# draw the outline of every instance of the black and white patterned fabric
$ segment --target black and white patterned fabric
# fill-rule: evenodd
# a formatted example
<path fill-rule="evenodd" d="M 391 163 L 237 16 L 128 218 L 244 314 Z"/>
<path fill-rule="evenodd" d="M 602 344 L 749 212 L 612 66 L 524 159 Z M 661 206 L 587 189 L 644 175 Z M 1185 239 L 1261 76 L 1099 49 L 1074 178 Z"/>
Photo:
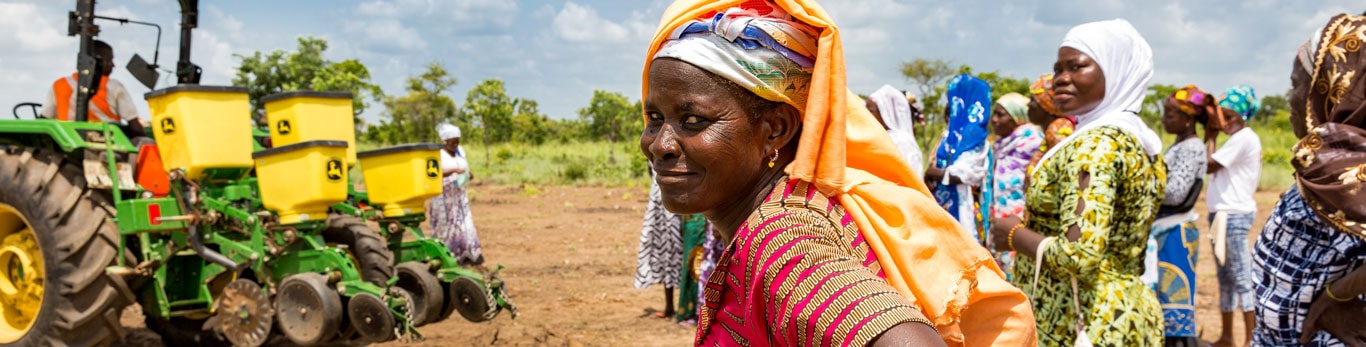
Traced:
<path fill-rule="evenodd" d="M 1198 137 L 1193 137 L 1172 145 L 1163 155 L 1168 167 L 1167 184 L 1162 205 L 1177 206 L 1186 200 L 1194 183 L 1205 176 L 1207 167 L 1207 160 L 1206 147 Z"/>
<path fill-rule="evenodd" d="M 679 284 L 682 267 L 683 248 L 679 217 L 666 210 L 662 203 L 662 195 L 656 183 L 652 182 L 649 199 L 642 227 L 638 253 L 638 263 L 634 283 L 635 288 L 643 288 L 660 283 L 669 288 L 676 288 Z"/>
<path fill-rule="evenodd" d="M 1325 285 L 1366 264 L 1366 243 L 1360 238 L 1334 229 L 1315 215 L 1296 188 L 1292 188 L 1283 195 L 1255 244 L 1253 255 L 1257 302 L 1256 311 L 1257 323 L 1254 333 L 1253 346 L 1296 346 L 1311 303 L 1322 293 Z M 1346 346 L 1326 332 L 1319 331 L 1307 346 Z"/>
<path fill-rule="evenodd" d="M 1222 266 L 1217 266 L 1216 271 L 1219 287 L 1219 305 L 1221 312 L 1247 312 L 1254 311 L 1253 299 L 1254 289 L 1252 264 L 1249 258 L 1248 233 L 1253 224 L 1256 217 L 1255 213 L 1229 213 L 1227 218 L 1226 237 L 1226 258 Z M 1210 215 L 1211 225 L 1215 216 Z"/>

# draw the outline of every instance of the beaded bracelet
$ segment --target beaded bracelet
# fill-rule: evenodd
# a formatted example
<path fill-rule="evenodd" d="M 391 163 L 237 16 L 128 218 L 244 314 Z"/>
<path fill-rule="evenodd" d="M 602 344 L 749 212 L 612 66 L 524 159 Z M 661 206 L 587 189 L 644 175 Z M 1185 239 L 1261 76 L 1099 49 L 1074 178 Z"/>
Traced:
<path fill-rule="evenodd" d="M 1013 244 L 1014 235 L 1016 231 L 1020 226 L 1024 224 L 1022 221 L 1013 226 L 1010 230 L 1008 234 L 1008 246 L 1012 252 L 1016 250 Z"/>

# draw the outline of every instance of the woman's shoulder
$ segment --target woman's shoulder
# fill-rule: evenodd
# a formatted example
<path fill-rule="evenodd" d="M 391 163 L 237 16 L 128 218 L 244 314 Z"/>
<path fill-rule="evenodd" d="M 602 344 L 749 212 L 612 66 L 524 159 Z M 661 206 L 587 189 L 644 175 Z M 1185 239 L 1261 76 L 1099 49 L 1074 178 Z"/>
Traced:
<path fill-rule="evenodd" d="M 1044 135 L 1044 130 L 1037 125 L 1030 123 L 1025 123 L 1027 124 L 1020 125 L 1017 131 L 1021 136 L 1033 138 L 1034 137 L 1042 138 Z"/>
<path fill-rule="evenodd" d="M 746 220 L 745 227 L 749 229 L 757 229 L 762 233 L 787 229 L 794 227 L 814 228 L 825 233 L 839 233 L 840 221 L 845 220 L 846 214 L 839 202 L 823 194 L 812 184 L 801 180 L 790 179 L 777 184 L 767 198 Z"/>
<path fill-rule="evenodd" d="M 1203 156 L 1206 151 L 1206 145 L 1197 137 L 1192 137 L 1179 142 L 1173 145 L 1170 150 L 1179 153 L 1198 153 Z"/>
<path fill-rule="evenodd" d="M 1079 137 L 1074 141 L 1080 148 L 1091 150 L 1114 149 L 1119 150 L 1137 148 L 1141 150 L 1142 146 L 1137 137 L 1125 130 L 1117 126 L 1108 125 L 1098 127 L 1085 132 L 1072 135 Z"/>
<path fill-rule="evenodd" d="M 1059 155 L 1069 158 L 1066 162 L 1081 163 L 1116 163 L 1138 161 L 1149 161 L 1144 148 L 1137 138 L 1128 132 L 1117 127 L 1111 126 L 1102 126 L 1079 133 L 1073 134 L 1076 138 L 1059 150 Z"/>

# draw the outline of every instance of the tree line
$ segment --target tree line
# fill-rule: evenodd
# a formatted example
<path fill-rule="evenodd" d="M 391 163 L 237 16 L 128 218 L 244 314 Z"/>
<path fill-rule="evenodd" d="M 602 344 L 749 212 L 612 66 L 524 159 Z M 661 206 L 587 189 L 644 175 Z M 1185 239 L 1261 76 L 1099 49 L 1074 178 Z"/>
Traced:
<path fill-rule="evenodd" d="M 402 94 L 388 94 L 372 82 L 368 68 L 357 60 L 329 61 L 322 56 L 329 47 L 324 39 L 307 36 L 298 38 L 296 51 L 255 52 L 249 55 L 235 55 L 240 61 L 233 84 L 248 88 L 254 111 L 260 119 L 264 113 L 260 98 L 271 94 L 298 90 L 341 91 L 353 93 L 354 124 L 360 141 L 386 145 L 439 141 L 435 129 L 438 124 L 451 123 L 461 127 L 464 141 L 487 144 L 516 143 L 535 145 L 581 141 L 630 141 L 642 132 L 641 103 L 619 92 L 596 90 L 586 106 L 577 110 L 577 118 L 555 119 L 541 113 L 536 100 L 509 95 L 502 79 L 489 79 L 481 81 L 468 91 L 461 104 L 449 94 L 458 81 L 441 63 L 433 62 L 421 73 L 407 78 Z M 996 71 L 977 72 L 969 65 L 956 65 L 949 60 L 917 58 L 903 63 L 900 71 L 916 95 L 929 124 L 920 138 L 931 138 L 944 124 L 944 94 L 949 80 L 957 74 L 971 74 L 984 80 L 991 86 L 993 98 L 1012 92 L 1028 95 L 1030 86 L 1037 76 L 1022 78 L 1004 75 Z M 1172 85 L 1152 84 L 1139 115 L 1152 126 L 1160 127 L 1161 101 L 1180 87 Z M 1287 93 L 1263 96 L 1257 119 L 1268 120 L 1288 113 Z M 382 106 L 381 119 L 374 124 L 368 124 L 358 116 L 376 104 Z M 1206 89 L 1216 93 L 1222 90 Z"/>
<path fill-rule="evenodd" d="M 463 141 L 488 144 L 517 143 L 536 145 L 577 141 L 625 141 L 638 137 L 642 129 L 641 104 L 618 92 L 595 90 L 587 106 L 579 109 L 577 118 L 555 119 L 542 114 L 535 99 L 509 96 L 502 79 L 482 80 L 467 92 L 462 104 L 452 97 L 449 92 L 459 81 L 439 62 L 430 63 L 422 73 L 407 78 L 401 94 L 388 94 L 372 82 L 368 69 L 357 60 L 331 61 L 322 57 L 328 47 L 325 39 L 310 37 L 299 37 L 295 52 L 277 50 L 269 53 L 255 52 L 249 55 L 236 55 L 240 62 L 232 85 L 248 88 L 254 111 L 260 123 L 264 111 L 259 98 L 275 93 L 304 90 L 349 92 L 353 94 L 354 119 L 359 141 L 388 145 L 408 143 L 439 142 L 435 129 L 438 124 L 451 123 L 461 127 Z M 358 116 L 375 104 L 382 105 L 381 120 L 369 125 Z"/>

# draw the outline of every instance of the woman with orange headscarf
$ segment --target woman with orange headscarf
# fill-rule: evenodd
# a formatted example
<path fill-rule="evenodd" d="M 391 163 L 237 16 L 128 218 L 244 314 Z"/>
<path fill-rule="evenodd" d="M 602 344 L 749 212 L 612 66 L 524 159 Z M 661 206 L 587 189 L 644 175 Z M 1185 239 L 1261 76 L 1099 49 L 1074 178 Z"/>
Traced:
<path fill-rule="evenodd" d="M 919 178 L 909 170 L 885 131 L 846 86 L 842 49 L 837 28 L 823 9 L 811 1 L 726 1 L 678 0 L 666 12 L 647 54 L 643 89 L 646 124 L 640 146 L 656 173 L 665 207 L 676 213 L 704 213 L 726 248 L 708 280 L 695 343 L 710 345 L 925 345 L 929 344 L 1033 346 L 1035 342 L 1033 317 L 1024 294 L 1008 284 L 988 252 L 960 230 L 953 218 L 938 207 Z"/>

